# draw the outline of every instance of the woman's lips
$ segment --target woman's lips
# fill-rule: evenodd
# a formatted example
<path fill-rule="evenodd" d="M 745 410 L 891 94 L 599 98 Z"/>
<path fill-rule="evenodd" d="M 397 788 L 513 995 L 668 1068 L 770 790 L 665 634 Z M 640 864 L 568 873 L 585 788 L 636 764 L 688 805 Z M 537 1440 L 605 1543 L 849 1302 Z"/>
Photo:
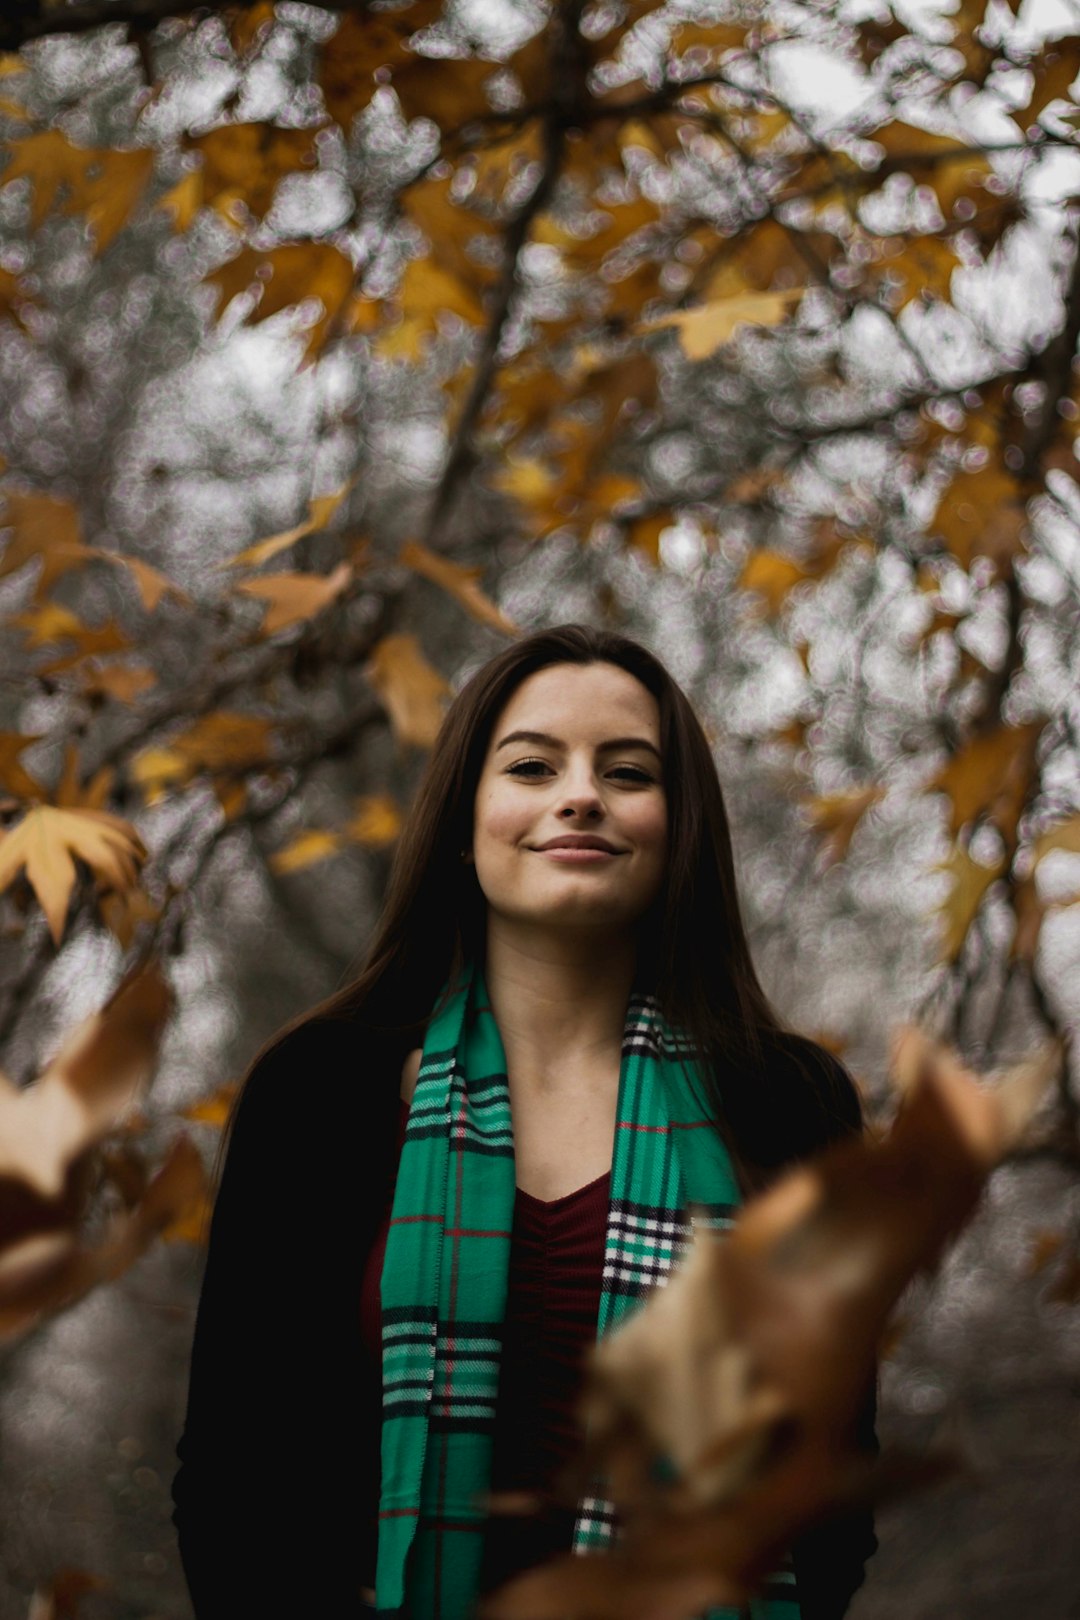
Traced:
<path fill-rule="evenodd" d="M 591 847 L 559 847 L 542 848 L 534 851 L 562 864 L 586 865 L 609 862 L 615 859 L 620 852 Z"/>

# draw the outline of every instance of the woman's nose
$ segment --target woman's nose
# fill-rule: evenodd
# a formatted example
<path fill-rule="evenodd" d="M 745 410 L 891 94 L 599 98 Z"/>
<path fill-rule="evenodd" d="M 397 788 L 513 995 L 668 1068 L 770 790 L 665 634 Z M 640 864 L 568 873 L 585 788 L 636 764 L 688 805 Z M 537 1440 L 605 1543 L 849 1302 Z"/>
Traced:
<path fill-rule="evenodd" d="M 594 817 L 603 814 L 603 802 L 591 772 L 567 780 L 558 813 L 562 817 L 581 816 L 585 815 Z"/>

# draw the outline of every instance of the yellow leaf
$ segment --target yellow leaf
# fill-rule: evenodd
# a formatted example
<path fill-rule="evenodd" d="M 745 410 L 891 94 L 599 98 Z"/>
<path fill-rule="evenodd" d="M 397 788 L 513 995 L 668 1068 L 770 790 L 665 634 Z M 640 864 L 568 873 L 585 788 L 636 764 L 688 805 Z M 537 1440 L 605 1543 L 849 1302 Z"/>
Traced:
<path fill-rule="evenodd" d="M 1030 877 L 1014 885 L 1012 900 L 1016 924 L 1009 952 L 1009 961 L 1022 961 L 1030 965 L 1035 962 L 1045 908 L 1039 897 L 1034 879 Z"/>
<path fill-rule="evenodd" d="M 445 701 L 449 694 L 448 684 L 426 660 L 415 637 L 409 634 L 392 634 L 377 642 L 366 673 L 385 706 L 395 734 L 401 742 L 422 747 L 431 747 L 441 725 Z"/>
<path fill-rule="evenodd" d="M 399 834 L 403 823 L 401 812 L 395 801 L 387 794 L 373 794 L 360 797 L 356 802 L 355 814 L 346 825 L 345 831 L 352 840 L 368 847 L 382 847 L 395 841 Z"/>
<path fill-rule="evenodd" d="M 25 631 L 28 645 L 34 649 L 64 640 L 79 640 L 89 628 L 74 611 L 57 602 L 51 600 L 18 614 L 12 615 L 8 622 Z"/>
<path fill-rule="evenodd" d="M 329 114 L 348 132 L 353 117 L 368 105 L 378 87 L 374 74 L 381 69 L 392 68 L 413 58 L 407 43 L 413 34 L 439 20 L 443 0 L 418 0 L 418 2 L 392 11 L 352 13 L 345 14 L 337 31 L 318 51 L 317 76 Z"/>
<path fill-rule="evenodd" d="M 342 842 L 341 834 L 328 830 L 309 829 L 298 834 L 269 857 L 268 865 L 276 875 L 286 875 L 297 871 L 304 870 L 338 852 Z"/>
<path fill-rule="evenodd" d="M 459 128 L 472 120 L 489 116 L 492 109 L 484 88 L 500 65 L 496 62 L 473 59 L 433 58 L 412 54 L 393 69 L 392 85 L 407 120 L 425 116 L 447 130 Z"/>
<path fill-rule="evenodd" d="M 161 909 L 142 889 L 135 889 L 122 894 L 110 891 L 99 898 L 99 908 L 103 921 L 125 951 L 129 949 L 141 924 L 157 921 L 161 914 Z"/>
<path fill-rule="evenodd" d="M 793 304 L 801 297 L 802 288 L 773 292 L 751 293 L 718 299 L 699 307 L 675 312 L 640 323 L 638 330 L 649 331 L 672 325 L 677 326 L 684 353 L 689 360 L 706 359 L 730 339 L 740 325 L 774 326 L 784 319 Z"/>
<path fill-rule="evenodd" d="M 278 183 L 285 175 L 312 168 L 316 161 L 316 131 L 312 129 L 285 129 L 266 123 L 229 124 L 187 141 L 187 148 L 202 155 L 202 201 L 213 206 L 229 223 L 237 223 L 236 205 L 240 203 L 258 220 L 269 211 Z"/>
<path fill-rule="evenodd" d="M 271 634 L 320 613 L 347 588 L 353 576 L 352 564 L 342 561 L 329 575 L 292 573 L 265 575 L 239 583 L 235 589 L 253 597 L 265 599 L 269 605 L 262 627 L 262 634 Z"/>
<path fill-rule="evenodd" d="M 174 582 L 159 570 L 141 559 L 122 553 L 96 548 L 87 548 L 89 554 L 128 571 L 137 590 L 143 606 L 147 612 L 153 612 L 164 596 L 170 595 L 183 604 L 190 604 L 190 597 Z"/>
<path fill-rule="evenodd" d="M 113 784 L 115 773 L 110 766 L 101 767 L 88 782 L 83 782 L 80 769 L 78 751 L 74 743 L 69 743 L 66 748 L 62 773 L 52 798 L 53 802 L 57 807 L 66 809 L 83 808 L 100 810 L 104 808 Z"/>
<path fill-rule="evenodd" d="M 464 283 L 436 262 L 426 259 L 413 259 L 407 264 L 400 284 L 394 296 L 406 319 L 416 322 L 426 322 L 433 333 L 437 330 L 437 316 L 444 311 L 451 311 L 472 325 L 482 325 L 485 318 L 483 308 L 472 286 Z"/>
<path fill-rule="evenodd" d="M 557 481 L 546 463 L 537 458 L 525 458 L 509 456 L 497 473 L 492 476 L 491 482 L 497 488 L 527 504 L 550 497 Z"/>
<path fill-rule="evenodd" d="M 1045 722 L 1035 721 L 1019 727 L 1001 726 L 966 743 L 930 782 L 928 787 L 947 793 L 952 803 L 951 830 L 954 834 L 981 814 L 987 815 L 1010 841 L 1015 840 L 1017 823 L 1029 790 L 1035 765 L 1035 750 Z"/>
<path fill-rule="evenodd" d="M 221 1129 L 227 1124 L 231 1110 L 239 1091 L 238 1082 L 232 1081 L 224 1084 L 212 1093 L 184 1109 L 178 1111 L 181 1117 L 197 1123 L 205 1123 Z"/>
<path fill-rule="evenodd" d="M 652 514 L 632 520 L 626 527 L 626 543 L 634 550 L 646 556 L 654 563 L 658 563 L 660 559 L 660 539 L 664 531 L 672 526 L 675 520 L 671 509 Z"/>
<path fill-rule="evenodd" d="M 23 734 L 11 732 L 0 732 L 0 785 L 9 792 L 23 798 L 38 798 L 42 796 L 43 788 L 24 768 L 18 758 L 22 751 L 41 738 L 42 734 Z"/>
<path fill-rule="evenodd" d="M 38 582 L 38 592 L 48 590 L 59 576 L 71 568 L 81 566 L 90 560 L 90 551 L 83 543 L 78 512 L 72 502 L 43 493 L 9 489 L 4 492 L 5 508 L 2 525 L 13 530 L 0 563 L 0 576 L 12 573 L 31 560 L 41 559 L 42 569 Z"/>
<path fill-rule="evenodd" d="M 941 535 L 950 553 L 966 568 L 977 555 L 987 557 L 1006 573 L 1013 559 L 1022 550 L 1027 524 L 1025 503 L 1018 492 L 1016 479 L 992 457 L 978 469 L 958 471 L 942 495 L 930 526 Z"/>
<path fill-rule="evenodd" d="M 466 567 L 440 556 L 417 542 L 405 542 L 401 550 L 400 560 L 415 572 L 445 590 L 474 618 L 503 634 L 512 636 L 519 633 L 518 628 L 483 592 L 478 582 L 483 574 L 483 569 Z"/>
<path fill-rule="evenodd" d="M 229 36 L 234 49 L 238 55 L 244 55 L 264 39 L 272 26 L 275 18 L 275 7 L 271 0 L 256 0 L 255 4 L 240 5 L 227 12 Z"/>
<path fill-rule="evenodd" d="M 772 614 L 778 613 L 792 588 L 809 577 L 807 570 L 799 563 L 767 548 L 761 548 L 752 552 L 744 566 L 738 581 L 740 588 L 756 592 L 764 597 Z"/>
<path fill-rule="evenodd" d="M 507 136 L 496 134 L 488 141 L 470 151 L 471 162 L 476 178 L 472 196 L 496 206 L 502 202 L 507 186 L 528 164 L 541 161 L 543 157 L 543 138 L 541 121 L 537 118 L 530 120 Z"/>
<path fill-rule="evenodd" d="M 1061 822 L 1040 835 L 1035 841 L 1036 860 L 1041 860 L 1053 850 L 1080 855 L 1080 816 L 1073 816 Z"/>
<path fill-rule="evenodd" d="M 814 826 L 826 835 L 824 843 L 828 861 L 833 862 L 842 860 L 847 854 L 854 833 L 865 812 L 884 797 L 884 789 L 878 786 L 869 787 L 815 797 L 806 802 L 805 807 Z"/>
<path fill-rule="evenodd" d="M 421 230 L 430 245 L 431 257 L 459 281 L 468 286 L 478 287 L 494 278 L 495 270 L 478 262 L 468 250 L 474 237 L 491 234 L 499 228 L 497 224 L 469 210 L 467 206 L 455 201 L 451 193 L 453 175 L 425 179 L 410 186 L 402 195 L 403 214 Z"/>
<path fill-rule="evenodd" d="M 1033 72 L 1032 97 L 1026 109 L 1010 114 L 1023 131 L 1037 120 L 1048 105 L 1059 99 L 1068 99 L 1070 90 L 1080 70 L 1080 36 L 1073 35 L 1048 43 L 1030 65 Z"/>
<path fill-rule="evenodd" d="M 302 537 L 325 528 L 353 486 L 355 480 L 351 480 L 330 494 L 313 497 L 309 503 L 308 517 L 295 527 L 249 546 L 223 564 L 218 569 L 259 566 L 289 547 Z"/>
<path fill-rule="evenodd" d="M 976 916 L 986 891 L 1004 871 L 1004 861 L 988 867 L 974 861 L 967 851 L 956 845 L 941 867 L 952 875 L 953 883 L 952 891 L 942 910 L 944 923 L 943 950 L 944 959 L 950 963 L 955 962 L 961 953 L 970 927 Z"/>
<path fill-rule="evenodd" d="M 173 737 L 166 746 L 144 749 L 134 757 L 130 769 L 132 778 L 152 797 L 160 797 L 161 789 L 174 782 L 184 782 L 203 772 L 235 772 L 269 764 L 273 728 L 270 719 L 250 714 L 221 710 L 207 715 Z"/>
<path fill-rule="evenodd" d="M 32 229 L 37 230 L 52 207 L 60 205 L 66 214 L 85 217 L 99 252 L 109 245 L 126 221 L 145 190 L 153 169 L 153 151 L 148 148 L 126 151 L 75 147 L 59 130 L 47 130 L 9 143 L 14 158 L 5 170 L 0 184 L 19 178 L 30 178 L 34 187 L 31 214 Z"/>
<path fill-rule="evenodd" d="M 917 298 L 932 297 L 944 302 L 949 301 L 952 273 L 962 262 L 949 242 L 938 237 L 925 236 L 915 238 L 902 253 L 884 260 L 884 267 L 900 282 L 896 307 L 902 309 Z"/>
<path fill-rule="evenodd" d="M 334 245 L 323 243 L 289 243 L 267 251 L 246 248 L 204 278 L 219 289 L 219 309 L 224 310 L 235 296 L 260 288 L 260 299 L 246 318 L 254 325 L 306 300 L 318 298 L 323 312 L 310 330 L 307 347 L 307 359 L 317 356 L 352 295 L 354 272 L 351 260 Z"/>
<path fill-rule="evenodd" d="M 193 169 L 184 175 L 181 180 L 159 198 L 157 206 L 172 213 L 176 230 L 182 232 L 187 231 L 197 215 L 203 200 L 203 174 L 201 169 Z"/>
<path fill-rule="evenodd" d="M 743 23 L 706 23 L 687 22 L 678 24 L 672 36 L 671 48 L 679 53 L 694 49 L 705 51 L 712 55 L 744 47 L 749 24 Z"/>
<path fill-rule="evenodd" d="M 0 891 L 7 889 L 22 870 L 44 910 L 55 944 L 61 941 L 70 897 L 76 878 L 75 858 L 85 863 L 106 886 L 122 890 L 132 887 L 147 852 L 134 828 L 120 817 L 100 811 L 59 809 L 48 805 L 34 807 L 0 839 Z"/>
<path fill-rule="evenodd" d="M 985 195 L 983 182 L 994 174 L 989 160 L 979 151 L 971 151 L 967 143 L 902 122 L 896 121 L 873 132 L 871 139 L 886 149 L 886 163 L 881 167 L 909 174 L 917 184 L 928 185 L 935 193 L 943 216 L 949 221 L 956 203 L 963 197 L 972 200 Z"/>

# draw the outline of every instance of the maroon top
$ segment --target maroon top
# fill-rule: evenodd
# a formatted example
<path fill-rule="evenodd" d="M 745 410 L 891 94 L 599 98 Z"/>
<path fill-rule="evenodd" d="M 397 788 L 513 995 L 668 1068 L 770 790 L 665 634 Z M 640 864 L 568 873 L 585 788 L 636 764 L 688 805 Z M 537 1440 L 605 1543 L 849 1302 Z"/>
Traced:
<path fill-rule="evenodd" d="M 542 1491 L 553 1485 L 577 1447 L 581 1432 L 576 1410 L 585 1349 L 595 1341 L 601 1288 L 611 1172 L 606 1173 L 562 1198 L 544 1201 L 516 1188 L 492 1468 L 493 1489 Z M 483 1586 L 493 1585 L 569 1546 L 575 1511 L 553 1508 L 534 1518 L 495 1518 L 487 1538 Z M 380 1278 L 384 1262 L 396 1171 L 408 1117 L 408 1105 L 402 1101 L 394 1165 L 390 1175 L 383 1216 L 364 1269 L 361 1291 L 362 1332 L 366 1350 L 377 1362 L 381 1356 Z"/>

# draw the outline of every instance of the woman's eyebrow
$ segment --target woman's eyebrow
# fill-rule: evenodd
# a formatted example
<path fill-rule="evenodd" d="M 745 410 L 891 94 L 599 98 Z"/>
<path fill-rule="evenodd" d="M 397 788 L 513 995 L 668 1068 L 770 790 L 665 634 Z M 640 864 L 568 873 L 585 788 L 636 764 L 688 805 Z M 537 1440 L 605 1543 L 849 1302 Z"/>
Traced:
<path fill-rule="evenodd" d="M 519 730 L 507 734 L 496 746 L 496 752 L 509 744 L 520 742 L 557 749 L 565 749 L 565 743 L 552 735 L 537 731 Z M 654 744 L 645 739 L 637 737 L 624 737 L 608 740 L 598 745 L 598 752 L 631 749 L 637 749 L 651 752 L 659 761 L 661 757 L 659 751 Z"/>

